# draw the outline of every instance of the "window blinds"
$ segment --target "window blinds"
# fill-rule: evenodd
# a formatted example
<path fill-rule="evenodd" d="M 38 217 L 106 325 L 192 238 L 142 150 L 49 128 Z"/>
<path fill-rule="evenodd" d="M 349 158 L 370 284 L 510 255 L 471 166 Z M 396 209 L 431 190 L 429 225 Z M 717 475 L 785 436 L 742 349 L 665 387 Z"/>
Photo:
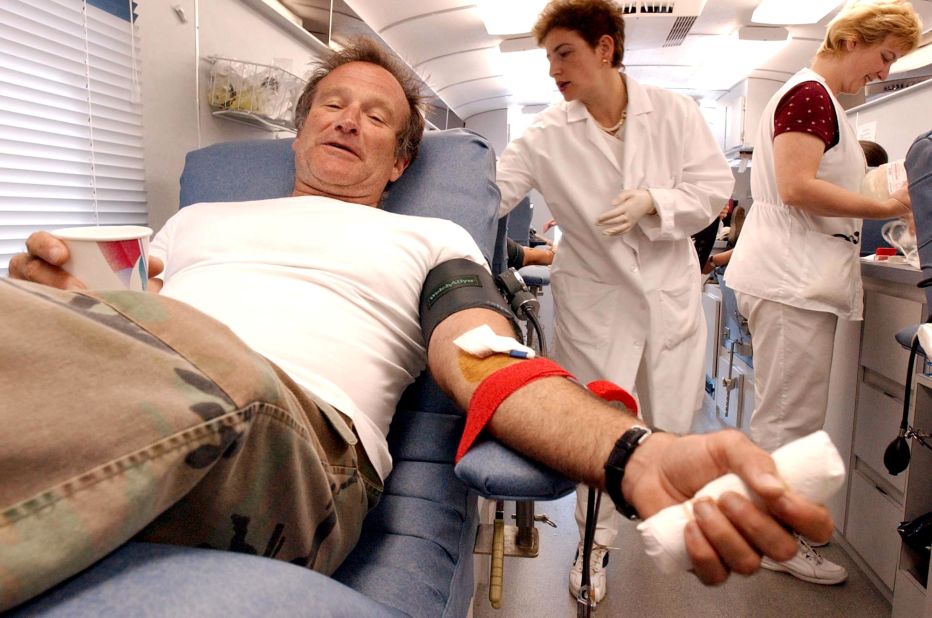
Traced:
<path fill-rule="evenodd" d="M 147 220 L 137 51 L 133 23 L 80 0 L 3 0 L 0 4 L 0 275 L 6 276 L 10 256 L 23 250 L 25 238 L 36 230 L 79 225 L 112 224 L 145 224 Z"/>

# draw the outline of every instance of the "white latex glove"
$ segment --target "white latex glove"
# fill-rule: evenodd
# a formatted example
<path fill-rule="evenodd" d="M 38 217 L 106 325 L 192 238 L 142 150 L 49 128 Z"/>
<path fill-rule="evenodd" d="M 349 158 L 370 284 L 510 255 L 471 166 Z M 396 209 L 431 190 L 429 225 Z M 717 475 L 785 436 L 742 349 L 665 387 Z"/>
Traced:
<path fill-rule="evenodd" d="M 615 236 L 629 231 L 643 217 L 656 211 L 654 203 L 650 193 L 645 189 L 637 189 L 635 190 L 623 190 L 612 202 L 613 208 L 599 216 L 596 220 L 596 224 L 603 228 L 602 233 L 609 236 Z"/>

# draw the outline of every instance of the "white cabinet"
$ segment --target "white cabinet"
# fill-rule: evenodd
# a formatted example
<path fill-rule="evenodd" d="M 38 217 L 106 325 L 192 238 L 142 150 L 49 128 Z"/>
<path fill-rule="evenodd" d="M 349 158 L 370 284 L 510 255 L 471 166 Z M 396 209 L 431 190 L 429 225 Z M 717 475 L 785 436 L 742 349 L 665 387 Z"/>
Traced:
<path fill-rule="evenodd" d="M 899 385 L 899 394 L 886 392 L 889 388 L 878 380 L 872 380 L 872 374 L 865 374 L 865 381 L 861 382 L 858 400 L 859 410 L 856 420 L 854 446 L 854 452 L 859 461 L 875 471 L 881 472 L 885 470 L 883 463 L 883 454 L 888 444 L 896 437 L 902 413 L 902 395 L 903 387 Z M 895 476 L 885 475 L 888 483 L 901 493 L 905 490 L 905 474 Z"/>
<path fill-rule="evenodd" d="M 903 327 L 920 323 L 926 312 L 924 294 L 910 283 L 899 283 L 865 276 L 865 308 L 858 368 L 857 394 L 850 464 L 848 503 L 843 533 L 846 541 L 869 571 L 872 579 L 893 602 L 895 616 L 922 616 L 926 597 L 924 586 L 920 582 L 920 557 L 902 544 L 896 529 L 899 523 L 932 510 L 932 454 L 916 444 L 911 444 L 913 459 L 907 471 L 896 476 L 890 475 L 883 464 L 883 454 L 889 443 L 896 437 L 902 413 L 909 353 L 894 340 L 894 334 Z M 932 427 L 932 380 L 919 374 L 915 382 L 909 419 L 922 427 Z"/>
<path fill-rule="evenodd" d="M 725 112 L 724 149 L 726 153 L 745 144 L 746 86 L 746 80 L 738 84 L 718 100 Z"/>
<path fill-rule="evenodd" d="M 772 96 L 782 86 L 783 81 L 755 78 L 747 78 L 737 84 L 717 101 L 725 111 L 724 148 L 726 152 L 744 146 L 749 146 L 753 147 L 764 108 Z"/>
<path fill-rule="evenodd" d="M 896 528 L 899 523 L 902 510 L 901 506 L 877 483 L 856 468 L 851 475 L 851 486 L 846 537 L 851 545 L 860 555 L 885 585 L 892 591 L 894 585 L 900 544 Z"/>
<path fill-rule="evenodd" d="M 864 321 L 872 327 L 864 329 L 861 357 L 861 365 L 901 385 L 905 384 L 907 365 L 909 354 L 894 338 L 895 334 L 904 327 L 918 324 L 923 320 L 924 314 L 921 300 L 907 298 L 878 289 L 868 287 L 865 291 Z"/>

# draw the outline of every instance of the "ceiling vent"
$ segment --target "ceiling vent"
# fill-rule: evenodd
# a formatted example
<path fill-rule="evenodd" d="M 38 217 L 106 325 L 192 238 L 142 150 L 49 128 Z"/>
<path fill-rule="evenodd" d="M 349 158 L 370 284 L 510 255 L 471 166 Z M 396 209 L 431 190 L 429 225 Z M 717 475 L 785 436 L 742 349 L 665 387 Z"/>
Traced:
<path fill-rule="evenodd" d="M 673 47 L 681 45 L 687 35 L 693 26 L 697 18 L 697 16 L 677 17 L 664 43 L 663 47 Z"/>
<path fill-rule="evenodd" d="M 624 13 L 629 14 L 641 13 L 650 14 L 673 14 L 675 1 L 630 1 L 620 3 Z"/>
<path fill-rule="evenodd" d="M 643 49 L 680 46 L 706 4 L 706 0 L 638 0 L 620 2 L 625 18 L 626 26 L 625 49 Z"/>

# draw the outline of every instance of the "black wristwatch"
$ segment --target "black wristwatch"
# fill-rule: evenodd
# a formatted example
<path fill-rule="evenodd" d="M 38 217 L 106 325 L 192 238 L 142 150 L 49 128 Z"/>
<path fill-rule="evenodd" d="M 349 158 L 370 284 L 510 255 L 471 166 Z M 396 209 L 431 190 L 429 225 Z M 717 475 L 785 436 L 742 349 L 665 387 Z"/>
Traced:
<path fill-rule="evenodd" d="M 638 519 L 637 510 L 624 499 L 621 486 L 626 464 L 636 448 L 646 440 L 653 432 L 644 426 L 636 426 L 625 431 L 615 444 L 604 466 L 605 482 L 606 491 L 613 501 L 618 512 L 629 519 Z"/>

